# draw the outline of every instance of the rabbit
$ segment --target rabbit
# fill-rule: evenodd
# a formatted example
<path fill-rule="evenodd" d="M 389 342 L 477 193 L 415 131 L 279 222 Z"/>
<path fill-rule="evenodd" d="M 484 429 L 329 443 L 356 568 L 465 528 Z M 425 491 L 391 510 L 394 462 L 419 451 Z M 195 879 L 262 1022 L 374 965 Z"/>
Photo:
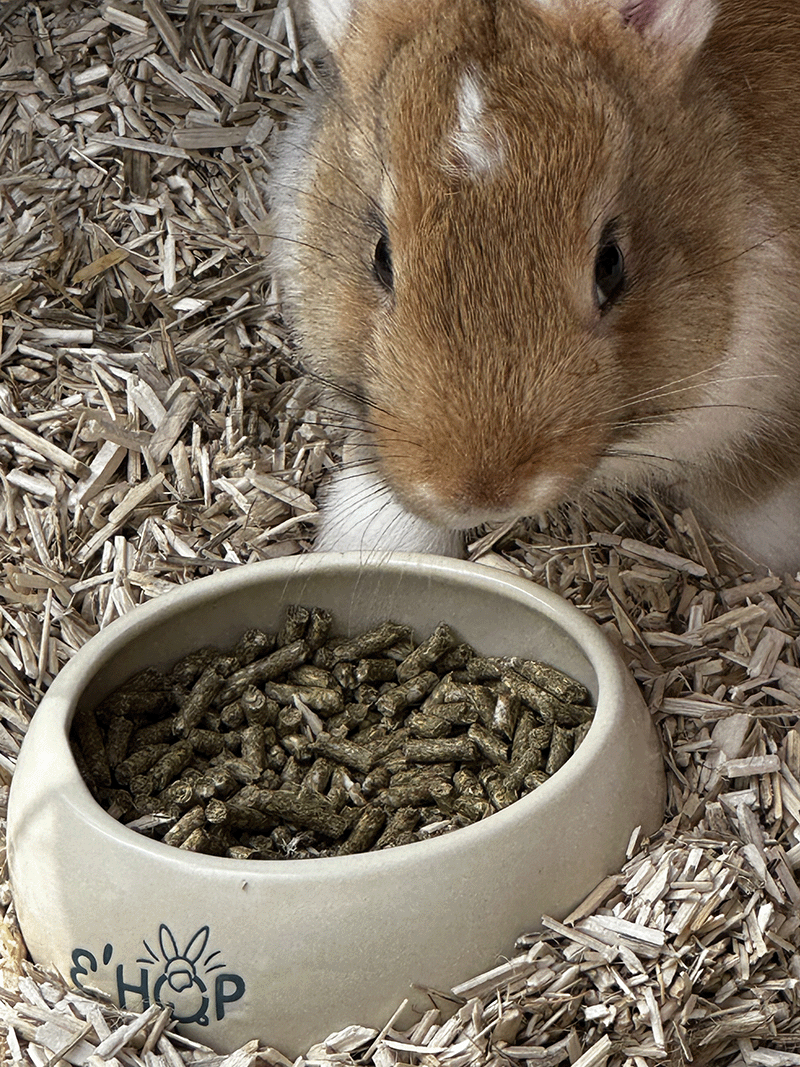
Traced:
<path fill-rule="evenodd" d="M 465 530 L 536 514 L 599 489 L 653 490 L 690 507 L 754 561 L 780 571 L 800 566 L 800 9 L 795 0 L 435 0 L 307 0 L 306 17 L 327 56 L 311 100 L 280 134 L 269 184 L 274 226 L 271 269 L 301 360 L 333 389 L 352 426 L 348 451 L 323 500 L 316 548 L 463 553 Z"/>

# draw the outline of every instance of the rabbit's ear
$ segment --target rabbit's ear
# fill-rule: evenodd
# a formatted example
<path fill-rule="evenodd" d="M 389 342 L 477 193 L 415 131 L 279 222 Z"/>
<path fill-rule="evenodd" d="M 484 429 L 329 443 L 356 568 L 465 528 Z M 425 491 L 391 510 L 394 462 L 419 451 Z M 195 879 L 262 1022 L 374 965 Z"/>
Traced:
<path fill-rule="evenodd" d="M 173 935 L 169 929 L 165 924 L 161 924 L 159 931 L 159 942 L 162 954 L 165 960 L 171 960 L 179 957 L 180 953 L 177 944 Z"/>
<path fill-rule="evenodd" d="M 188 944 L 184 953 L 184 958 L 193 964 L 199 959 L 206 947 L 209 939 L 210 929 L 208 926 L 204 926 L 195 934 Z"/>
<path fill-rule="evenodd" d="M 320 37 L 332 52 L 336 52 L 349 27 L 354 6 L 354 0 L 308 0 L 307 5 L 308 13 Z"/>
<path fill-rule="evenodd" d="M 663 50 L 667 55 L 683 63 L 697 52 L 704 42 L 714 22 L 717 12 L 717 0 L 531 0 L 532 4 L 540 9 L 569 17 L 580 17 L 581 10 L 586 11 L 599 6 L 616 10 L 624 24 L 636 30 L 644 40 Z"/>
<path fill-rule="evenodd" d="M 684 61 L 700 50 L 712 26 L 717 12 L 716 0 L 612 0 L 625 23 L 638 31 L 643 38 L 666 50 Z"/>

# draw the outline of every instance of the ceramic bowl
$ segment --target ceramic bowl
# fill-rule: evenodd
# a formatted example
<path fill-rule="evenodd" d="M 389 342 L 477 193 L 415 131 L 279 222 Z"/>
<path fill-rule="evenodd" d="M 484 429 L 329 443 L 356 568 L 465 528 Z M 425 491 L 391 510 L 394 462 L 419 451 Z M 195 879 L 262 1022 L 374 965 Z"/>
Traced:
<path fill-rule="evenodd" d="M 33 718 L 14 776 L 9 808 L 9 862 L 20 926 L 34 961 L 57 968 L 79 988 L 103 990 L 127 1008 L 169 1003 L 187 1036 L 227 1052 L 256 1037 L 292 1056 L 353 1021 L 380 1028 L 407 995 L 423 1010 L 431 1005 L 411 984 L 445 990 L 484 971 L 512 952 L 516 936 L 536 928 L 543 914 L 563 919 L 605 875 L 620 867 L 631 832 L 639 825 L 649 834 L 661 823 L 665 792 L 663 768 L 655 730 L 633 679 L 600 629 L 572 606 L 545 589 L 490 568 L 438 557 L 397 554 L 372 562 L 355 554 L 323 553 L 248 565 L 193 582 L 135 609 L 88 642 L 59 673 Z M 298 602 L 333 610 L 338 633 L 352 634 L 388 618 L 411 624 L 423 635 L 444 619 L 482 654 L 536 656 L 586 683 L 598 700 L 595 719 L 581 747 L 562 769 L 537 790 L 490 818 L 440 837 L 373 853 L 291 861 L 246 861 L 192 854 L 149 839 L 119 824 L 96 803 L 80 777 L 67 737 L 76 708 L 94 705 L 135 673 L 149 666 L 168 666 L 195 648 L 210 644 L 228 647 L 249 627 L 275 628 L 286 604 Z"/>

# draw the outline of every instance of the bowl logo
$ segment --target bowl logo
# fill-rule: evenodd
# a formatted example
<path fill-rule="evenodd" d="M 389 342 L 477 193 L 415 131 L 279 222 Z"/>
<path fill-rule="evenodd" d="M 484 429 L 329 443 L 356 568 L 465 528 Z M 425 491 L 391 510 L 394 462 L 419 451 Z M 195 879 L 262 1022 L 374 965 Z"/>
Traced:
<path fill-rule="evenodd" d="M 154 1003 L 171 1008 L 173 1018 L 177 1023 L 207 1025 L 213 1020 L 220 1021 L 224 1018 L 227 1007 L 243 997 L 246 987 L 242 976 L 229 971 L 219 959 L 220 949 L 206 954 L 210 936 L 210 926 L 202 926 L 183 943 L 167 925 L 162 923 L 158 929 L 157 951 L 144 938 L 142 942 L 147 954 L 137 959 L 138 971 L 124 962 L 112 963 L 115 948 L 109 942 L 104 946 L 99 963 L 96 954 L 85 948 L 73 949 L 70 977 L 75 986 L 87 993 L 93 991 L 82 982 L 91 976 L 102 978 L 101 969 L 111 969 L 110 981 L 103 983 L 115 990 L 120 1008 L 127 1008 L 130 996 L 140 997 L 142 1010 Z"/>

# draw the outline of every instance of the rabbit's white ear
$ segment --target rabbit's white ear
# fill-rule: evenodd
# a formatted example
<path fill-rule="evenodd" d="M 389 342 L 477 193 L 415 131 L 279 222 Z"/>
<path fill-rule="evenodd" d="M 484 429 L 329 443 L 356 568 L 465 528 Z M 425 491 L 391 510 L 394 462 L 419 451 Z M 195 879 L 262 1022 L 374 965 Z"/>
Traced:
<path fill-rule="evenodd" d="M 308 0 L 307 5 L 308 12 L 320 37 L 330 50 L 336 51 L 346 33 L 351 21 L 354 5 L 354 0 Z"/>
<path fill-rule="evenodd" d="M 685 58 L 699 51 L 712 27 L 717 11 L 716 0 L 614 0 L 625 23 L 638 31 L 644 38 L 660 45 L 678 57 Z"/>

